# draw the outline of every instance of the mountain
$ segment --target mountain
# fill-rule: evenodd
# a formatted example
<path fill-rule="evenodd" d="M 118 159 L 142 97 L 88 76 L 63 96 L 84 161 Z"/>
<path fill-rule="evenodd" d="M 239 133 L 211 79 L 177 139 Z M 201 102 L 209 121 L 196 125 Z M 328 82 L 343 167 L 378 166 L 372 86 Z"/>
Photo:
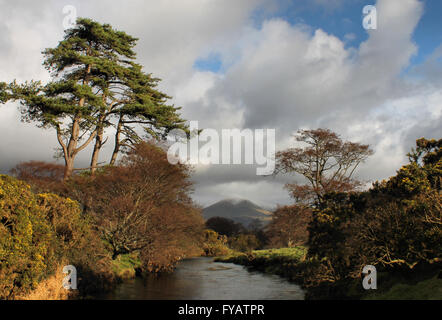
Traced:
<path fill-rule="evenodd" d="M 246 227 L 248 227 L 250 223 L 256 219 L 262 222 L 263 225 L 266 225 L 271 219 L 271 212 L 266 210 L 262 208 L 256 204 L 250 201 L 242 199 L 227 199 L 215 203 L 203 209 L 203 216 L 206 220 L 213 217 L 222 217 L 230 219 L 234 221 L 242 224 Z"/>

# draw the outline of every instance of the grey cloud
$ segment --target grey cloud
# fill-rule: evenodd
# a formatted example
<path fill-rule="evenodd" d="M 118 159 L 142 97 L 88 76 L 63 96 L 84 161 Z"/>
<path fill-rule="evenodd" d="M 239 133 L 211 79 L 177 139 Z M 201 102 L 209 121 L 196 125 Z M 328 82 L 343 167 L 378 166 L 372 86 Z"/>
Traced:
<path fill-rule="evenodd" d="M 442 75 L 432 72 L 436 57 L 418 70 L 431 85 L 406 79 L 400 75 L 418 49 L 411 39 L 412 33 L 422 14 L 422 4 L 415 0 L 379 0 L 377 4 L 379 19 L 378 30 L 370 31 L 369 38 L 358 48 L 346 48 L 343 41 L 321 30 L 311 30 L 307 25 L 292 25 L 280 19 L 267 20 L 259 30 L 254 26 L 250 18 L 253 11 L 260 6 L 278 11 L 266 0 L 223 1 L 221 5 L 206 1 L 160 1 L 77 1 L 68 3 L 77 7 L 79 15 L 106 22 L 139 38 L 137 50 L 140 63 L 156 76 L 164 79 L 160 87 L 174 97 L 174 104 L 183 106 L 183 116 L 191 120 L 200 120 L 200 128 L 277 128 L 277 148 L 286 148 L 291 142 L 289 135 L 300 128 L 327 127 L 341 134 L 345 138 L 371 144 L 377 153 L 359 170 L 362 179 L 378 179 L 388 177 L 406 160 L 405 154 L 414 140 L 422 135 L 430 137 L 440 136 L 440 117 L 434 109 L 442 104 L 442 100 L 437 94 Z M 63 3 L 52 1 L 26 2 L 9 2 L 0 0 L 2 9 L 0 13 L 0 30 L 6 33 L 0 41 L 0 81 L 35 79 L 48 80 L 47 72 L 42 68 L 40 51 L 46 46 L 55 46 L 62 36 Z M 211 166 L 204 169 L 198 168 L 193 178 L 196 183 L 195 199 L 205 204 L 227 197 L 246 197 L 261 204 L 289 203 L 290 199 L 282 185 L 299 178 L 287 176 L 274 178 L 257 177 L 254 166 Z M 31 159 L 52 160 L 52 150 L 57 146 L 54 134 L 19 122 L 19 116 L 13 105 L 0 106 L 0 170 L 6 170 L 17 162 Z M 192 67 L 197 58 L 207 56 L 210 52 L 219 53 L 227 69 L 225 74 L 195 71 Z M 87 151 L 80 156 L 77 166 L 85 166 L 88 162 Z M 105 160 L 112 146 L 110 142 L 102 156 Z M 424 98 L 433 94 L 432 100 Z M 342 1 L 333 1 L 340 5 Z"/>

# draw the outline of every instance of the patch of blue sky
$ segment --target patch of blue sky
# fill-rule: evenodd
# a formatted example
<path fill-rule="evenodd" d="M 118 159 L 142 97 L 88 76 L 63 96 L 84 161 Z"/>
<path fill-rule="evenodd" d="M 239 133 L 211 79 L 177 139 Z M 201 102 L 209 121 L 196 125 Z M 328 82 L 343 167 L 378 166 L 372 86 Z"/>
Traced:
<path fill-rule="evenodd" d="M 340 5 L 317 4 L 316 2 L 309 0 L 300 0 L 296 1 L 284 0 L 276 0 L 277 4 L 271 9 L 264 7 L 258 8 L 254 13 L 252 17 L 256 28 L 260 28 L 264 21 L 273 18 L 277 18 L 282 19 L 290 23 L 291 25 L 302 24 L 309 26 L 313 30 L 320 29 L 341 39 L 345 43 L 346 47 L 358 47 L 361 42 L 365 41 L 369 37 L 366 31 L 362 26 L 362 18 L 363 20 L 362 8 L 368 4 L 374 4 L 374 1 L 360 0 L 342 1 Z"/>
<path fill-rule="evenodd" d="M 438 0 L 424 0 L 424 12 L 414 32 L 413 37 L 414 42 L 418 45 L 419 51 L 417 55 L 412 58 L 411 65 L 419 64 L 425 61 L 438 47 L 442 45 L 442 20 L 441 16 L 442 12 L 442 1 Z"/>
<path fill-rule="evenodd" d="M 376 0 L 354 0 L 330 1 L 330 5 L 325 2 L 319 2 L 308 0 L 274 0 L 273 5 L 258 7 L 253 13 L 251 18 L 255 27 L 260 29 L 264 21 L 274 18 L 284 20 L 293 25 L 301 24 L 309 26 L 312 30 L 320 29 L 341 39 L 345 44 L 346 48 L 356 48 L 369 37 L 362 25 L 363 15 L 362 10 L 365 5 L 376 5 Z M 424 12 L 413 34 L 413 40 L 418 46 L 418 53 L 411 58 L 410 65 L 404 72 L 406 73 L 412 67 L 423 62 L 433 53 L 435 49 L 442 45 L 442 20 L 440 16 L 442 9 L 442 0 L 423 0 L 424 6 Z M 213 53 L 195 60 L 194 69 L 221 73 L 225 71 L 220 55 Z"/>
<path fill-rule="evenodd" d="M 363 15 L 362 10 L 365 5 L 376 5 L 376 0 L 353 0 L 331 1 L 291 0 L 275 0 L 277 4 L 270 10 L 264 7 L 258 8 L 253 15 L 255 26 L 259 28 L 266 19 L 275 18 L 283 19 L 294 25 L 301 23 L 309 26 L 314 30 L 319 28 L 339 38 L 344 42 L 346 47 L 357 47 L 368 38 L 368 33 L 362 26 Z M 418 53 L 410 60 L 410 67 L 423 62 L 442 44 L 442 21 L 441 17 L 442 9 L 442 0 L 422 0 L 424 7 L 424 12 L 413 34 L 413 41 L 418 45 Z"/>
<path fill-rule="evenodd" d="M 216 73 L 219 73 L 223 71 L 223 64 L 220 55 L 216 53 L 211 53 L 205 57 L 201 57 L 197 59 L 194 63 L 193 68 L 199 71 L 208 71 Z"/>

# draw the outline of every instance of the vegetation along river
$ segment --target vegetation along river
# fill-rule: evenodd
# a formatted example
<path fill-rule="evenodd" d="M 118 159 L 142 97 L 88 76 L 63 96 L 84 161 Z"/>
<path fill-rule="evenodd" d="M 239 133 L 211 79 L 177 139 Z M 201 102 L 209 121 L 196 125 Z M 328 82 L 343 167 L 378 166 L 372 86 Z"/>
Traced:
<path fill-rule="evenodd" d="M 139 278 L 128 280 L 118 286 L 115 291 L 97 298 L 102 299 L 134 299 L 138 300 L 151 299 L 165 300 L 170 299 L 199 299 L 206 300 L 213 299 L 225 300 L 244 299 L 264 299 L 297 300 L 304 299 L 304 293 L 299 286 L 277 276 L 266 274 L 256 271 L 249 271 L 243 266 L 227 263 L 213 262 L 212 258 L 203 257 L 183 260 L 178 265 L 175 272 L 145 279 Z"/>

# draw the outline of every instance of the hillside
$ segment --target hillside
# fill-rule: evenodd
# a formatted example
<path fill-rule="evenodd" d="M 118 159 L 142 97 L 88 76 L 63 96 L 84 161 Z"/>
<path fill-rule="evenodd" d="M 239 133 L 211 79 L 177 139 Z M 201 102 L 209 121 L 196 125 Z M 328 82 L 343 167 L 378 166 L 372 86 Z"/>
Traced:
<path fill-rule="evenodd" d="M 265 225 L 271 220 L 271 212 L 266 210 L 254 203 L 248 200 L 240 199 L 227 199 L 215 203 L 203 209 L 203 216 L 206 220 L 213 217 L 222 217 L 227 218 L 240 223 L 247 227 L 253 220 L 257 219 Z"/>

